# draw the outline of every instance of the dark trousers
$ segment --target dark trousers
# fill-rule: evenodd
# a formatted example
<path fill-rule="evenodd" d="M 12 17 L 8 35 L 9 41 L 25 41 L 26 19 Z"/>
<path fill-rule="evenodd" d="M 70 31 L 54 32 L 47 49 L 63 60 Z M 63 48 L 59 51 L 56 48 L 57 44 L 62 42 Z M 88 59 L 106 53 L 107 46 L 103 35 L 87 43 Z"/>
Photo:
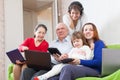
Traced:
<path fill-rule="evenodd" d="M 65 65 L 67 66 L 63 67 L 62 72 L 61 70 L 60 76 L 55 76 L 48 79 L 49 80 L 75 80 L 77 78 L 89 76 L 99 76 L 100 75 L 99 72 L 91 68 L 83 66 L 69 65 Z"/>
<path fill-rule="evenodd" d="M 39 76 L 49 71 L 47 70 L 37 70 L 33 68 L 26 68 L 22 71 L 21 75 L 20 80 L 35 80 L 33 79 L 35 76 Z M 52 68 L 55 64 L 51 63 Z"/>
<path fill-rule="evenodd" d="M 33 80 L 34 77 L 37 76 L 41 75 L 49 71 L 45 70 L 39 70 L 39 71 L 32 68 L 25 68 L 22 73 L 20 79 L 21 80 Z"/>

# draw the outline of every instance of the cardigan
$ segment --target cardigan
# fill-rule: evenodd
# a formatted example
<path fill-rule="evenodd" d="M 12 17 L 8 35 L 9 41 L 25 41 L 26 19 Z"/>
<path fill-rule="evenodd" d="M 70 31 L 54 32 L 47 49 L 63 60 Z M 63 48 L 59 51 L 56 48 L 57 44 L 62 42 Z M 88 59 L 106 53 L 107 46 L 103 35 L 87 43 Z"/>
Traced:
<path fill-rule="evenodd" d="M 94 56 L 92 60 L 81 60 L 81 63 L 80 64 L 85 66 L 90 67 L 96 70 L 100 73 L 101 73 L 101 69 L 102 59 L 102 48 L 105 48 L 105 45 L 103 41 L 101 40 L 97 40 L 99 41 L 95 41 L 94 44 L 95 44 L 94 51 Z"/>

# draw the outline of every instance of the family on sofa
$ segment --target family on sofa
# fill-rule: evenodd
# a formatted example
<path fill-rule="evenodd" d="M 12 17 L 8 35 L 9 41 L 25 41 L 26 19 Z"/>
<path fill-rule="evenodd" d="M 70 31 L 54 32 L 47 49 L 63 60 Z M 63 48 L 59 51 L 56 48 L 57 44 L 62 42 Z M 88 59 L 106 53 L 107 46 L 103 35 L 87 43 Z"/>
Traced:
<path fill-rule="evenodd" d="M 114 73 L 108 76 L 101 78 L 95 77 L 91 77 L 87 75 L 86 77 L 78 78 L 76 79 L 79 80 L 118 80 L 119 79 L 120 71 L 119 69 L 118 71 L 117 71 Z M 12 68 L 13 70 L 13 65 L 10 65 L 8 73 L 9 74 L 8 77 L 9 80 L 13 80 L 13 72 Z M 111 45 L 113 46 L 110 45 L 108 46 L 107 47 L 107 48 L 118 49 L 120 49 L 120 45 Z M 63 25 L 64 27 L 64 24 L 62 23 L 57 24 L 59 25 Z M 64 45 L 61 46 L 63 47 L 62 51 L 64 48 L 63 46 L 66 46 Z M 55 46 L 53 47 L 55 47 L 59 46 L 57 45 Z M 65 32 L 67 32 L 66 29 Z M 39 76 L 38 74 L 37 76 Z M 59 27 L 58 28 L 59 30 Z M 69 44 L 69 46 L 70 46 L 70 45 Z"/>
<path fill-rule="evenodd" d="M 57 24 L 56 29 L 57 39 L 55 40 L 50 44 L 48 44 L 48 43 L 44 38 L 47 31 L 47 27 L 44 25 L 37 25 L 37 26 L 34 31 L 34 38 L 28 38 L 20 45 L 19 50 L 24 52 L 24 50 L 37 50 L 45 52 L 47 52 L 48 45 L 50 47 L 55 47 L 59 49 L 62 54 L 61 56 L 56 54 L 52 55 L 52 60 L 53 66 L 57 64 L 60 64 L 60 61 L 65 58 L 68 58 L 65 56 L 63 56 L 64 54 L 69 53 L 72 48 L 72 46 L 76 46 L 81 45 L 81 46 L 84 44 L 79 44 L 79 42 L 84 42 L 80 39 L 75 39 L 75 40 L 71 45 L 71 38 L 72 34 L 76 31 L 81 31 L 81 32 L 85 38 L 84 41 L 86 41 L 88 45 L 91 50 L 91 53 L 93 53 L 93 58 L 89 60 L 79 59 L 75 57 L 74 56 L 74 60 L 66 65 L 62 68 L 60 74 L 53 76 L 47 79 L 48 80 L 88 80 L 100 80 L 98 79 L 107 80 L 115 80 L 119 79 L 118 75 L 120 71 L 119 70 L 111 75 L 106 77 L 101 78 L 97 78 L 100 76 L 101 72 L 102 54 L 102 49 L 106 47 L 105 43 L 100 39 L 98 33 L 97 28 L 94 23 L 86 22 L 86 18 L 84 13 L 83 11 L 84 9 L 81 3 L 77 1 L 73 2 L 72 2 L 68 8 L 68 13 L 63 16 L 63 23 L 58 23 L 58 26 Z M 13 80 L 46 80 L 39 77 L 37 77 L 49 71 L 45 70 L 35 70 L 37 69 L 27 67 L 27 66 L 24 67 L 22 66 L 26 64 L 23 62 L 17 61 L 15 65 L 11 68 L 9 68 L 14 70 L 10 70 L 13 72 Z M 81 51 L 80 54 L 83 52 L 85 57 L 86 54 L 88 54 L 83 51 Z M 11 75 L 8 75 L 9 79 L 12 79 L 11 76 Z M 10 72 L 8 73 L 10 74 Z M 38 78 L 35 78 L 36 77 Z"/>

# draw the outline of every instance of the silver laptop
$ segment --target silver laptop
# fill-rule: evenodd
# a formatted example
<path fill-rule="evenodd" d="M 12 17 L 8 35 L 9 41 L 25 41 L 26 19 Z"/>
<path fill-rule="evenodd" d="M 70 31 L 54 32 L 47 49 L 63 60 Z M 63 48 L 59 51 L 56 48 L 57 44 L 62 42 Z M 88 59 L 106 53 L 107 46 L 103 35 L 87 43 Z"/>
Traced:
<path fill-rule="evenodd" d="M 104 76 L 111 74 L 119 69 L 120 69 L 120 49 L 112 49 L 104 48 L 102 51 L 102 71 L 101 75 Z"/>

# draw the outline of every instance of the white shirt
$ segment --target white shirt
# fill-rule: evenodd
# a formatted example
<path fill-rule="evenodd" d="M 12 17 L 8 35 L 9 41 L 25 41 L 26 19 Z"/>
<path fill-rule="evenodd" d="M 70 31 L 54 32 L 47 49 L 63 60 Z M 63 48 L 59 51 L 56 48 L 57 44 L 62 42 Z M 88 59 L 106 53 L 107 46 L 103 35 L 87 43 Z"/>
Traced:
<path fill-rule="evenodd" d="M 69 58 L 74 58 L 86 60 L 90 60 L 93 59 L 94 54 L 93 54 L 92 50 L 89 48 L 90 47 L 85 45 L 79 48 L 72 48 L 72 49 L 68 55 Z"/>
<path fill-rule="evenodd" d="M 79 18 L 76 26 L 75 25 L 75 29 L 71 29 L 70 27 L 71 23 L 71 19 L 69 14 L 65 14 L 63 17 L 63 23 L 66 24 L 67 28 L 68 26 L 69 31 L 69 35 L 73 35 L 71 34 L 75 31 L 80 31 L 82 27 L 86 22 L 87 24 L 87 18 L 85 14 L 83 12 L 83 16 L 82 14 L 81 18 Z"/>

